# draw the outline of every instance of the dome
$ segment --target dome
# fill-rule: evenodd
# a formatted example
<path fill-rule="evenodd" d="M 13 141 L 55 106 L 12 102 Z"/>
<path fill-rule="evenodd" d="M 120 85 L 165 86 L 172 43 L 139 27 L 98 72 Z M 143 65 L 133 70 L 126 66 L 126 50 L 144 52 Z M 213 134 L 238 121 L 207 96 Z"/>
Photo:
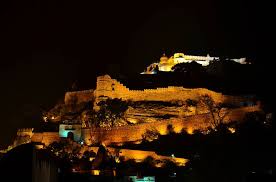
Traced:
<path fill-rule="evenodd" d="M 160 56 L 160 62 L 161 64 L 166 63 L 167 63 L 168 59 L 168 58 L 165 54 L 164 52 L 161 58 Z"/>

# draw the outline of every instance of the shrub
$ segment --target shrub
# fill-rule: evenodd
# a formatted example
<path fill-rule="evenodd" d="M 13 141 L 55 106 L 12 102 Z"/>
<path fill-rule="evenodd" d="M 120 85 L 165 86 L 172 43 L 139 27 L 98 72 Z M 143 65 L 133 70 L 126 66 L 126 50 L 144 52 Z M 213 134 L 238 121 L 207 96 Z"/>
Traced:
<path fill-rule="evenodd" d="M 154 128 L 150 130 L 146 130 L 146 131 L 142 136 L 143 140 L 146 141 L 152 141 L 156 139 L 158 139 L 158 138 L 160 134 L 155 128 Z"/>

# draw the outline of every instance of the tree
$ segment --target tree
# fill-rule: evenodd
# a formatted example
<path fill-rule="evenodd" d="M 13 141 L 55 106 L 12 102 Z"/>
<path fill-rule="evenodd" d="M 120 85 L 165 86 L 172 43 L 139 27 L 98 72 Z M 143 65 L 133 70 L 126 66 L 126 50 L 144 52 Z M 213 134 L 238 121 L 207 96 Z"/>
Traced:
<path fill-rule="evenodd" d="M 200 97 L 200 101 L 206 106 L 208 110 L 211 115 L 211 118 L 210 123 L 213 128 L 217 129 L 222 126 L 225 118 L 229 113 L 229 111 L 227 112 L 223 111 L 224 108 L 222 103 L 215 103 L 211 96 L 207 95 L 204 95 Z"/>
<path fill-rule="evenodd" d="M 86 150 L 83 154 L 83 156 L 81 156 L 85 159 L 88 159 L 88 161 L 90 157 L 95 157 L 96 155 L 96 153 L 91 150 L 91 151 Z"/>
<path fill-rule="evenodd" d="M 159 130 L 157 130 L 154 128 L 150 129 L 147 129 L 146 131 L 142 136 L 143 141 L 152 141 L 156 139 L 158 139 L 159 135 L 160 135 L 158 131 Z"/>
<path fill-rule="evenodd" d="M 62 158 L 66 159 L 70 159 L 78 157 L 80 153 L 81 147 L 78 143 L 67 139 L 56 142 L 54 142 L 50 144 L 46 149 L 50 151 L 59 157 Z"/>
<path fill-rule="evenodd" d="M 170 172 L 174 172 L 176 170 L 177 166 L 174 162 L 168 159 L 165 159 L 163 162 L 163 168 L 165 168 Z"/>
<path fill-rule="evenodd" d="M 153 157 L 149 156 L 148 156 L 143 160 L 142 165 L 143 169 L 146 170 L 144 169 L 149 169 L 155 167 L 155 161 Z"/>
<path fill-rule="evenodd" d="M 202 76 L 205 72 L 204 68 L 203 67 L 203 66 L 198 63 L 194 61 L 190 63 L 180 63 L 173 66 L 172 69 L 174 72 L 183 73 L 187 76 L 193 77 Z"/>
<path fill-rule="evenodd" d="M 198 101 L 190 99 L 187 99 L 186 102 L 187 107 L 188 106 L 192 106 L 196 107 L 198 103 Z"/>
<path fill-rule="evenodd" d="M 172 124 L 168 124 L 167 127 L 167 134 L 174 134 L 175 132 L 174 133 L 174 128 Z"/>
<path fill-rule="evenodd" d="M 114 168 L 116 163 L 115 160 L 112 155 L 110 155 L 109 151 L 104 147 L 106 146 L 100 145 L 97 153 L 95 158 L 92 163 L 92 167 L 95 169 L 110 169 Z"/>
<path fill-rule="evenodd" d="M 185 102 L 184 109 L 183 111 L 188 114 L 190 115 L 191 114 L 197 114 L 197 109 L 198 101 L 190 99 L 187 99 Z"/>
<path fill-rule="evenodd" d="M 96 114 L 95 112 L 95 119 L 93 124 L 97 126 L 98 127 L 109 127 L 120 126 L 126 124 L 126 122 L 124 122 L 124 114 L 125 112 L 128 108 L 128 104 L 120 99 L 114 98 L 116 99 L 107 99 L 106 101 L 102 101 L 99 103 L 100 109 Z"/>

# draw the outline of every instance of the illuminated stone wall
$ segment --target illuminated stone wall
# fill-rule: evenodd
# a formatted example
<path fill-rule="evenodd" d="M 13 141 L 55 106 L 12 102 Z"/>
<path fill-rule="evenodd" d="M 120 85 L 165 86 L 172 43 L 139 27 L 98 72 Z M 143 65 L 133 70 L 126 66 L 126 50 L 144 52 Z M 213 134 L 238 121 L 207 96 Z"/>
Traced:
<path fill-rule="evenodd" d="M 109 130 L 101 128 L 94 129 L 86 128 L 81 129 L 81 136 L 85 143 L 90 144 L 98 142 L 102 142 L 108 145 L 112 143 L 136 142 L 140 142 L 144 133 L 148 130 L 155 129 L 162 135 L 167 134 L 167 126 L 172 125 L 174 131 L 177 133 L 181 132 L 181 130 L 184 130 L 191 134 L 195 130 L 205 130 L 211 126 L 209 121 L 211 120 L 210 114 L 206 113 L 180 118 L 176 118 L 159 121 L 130 126 L 115 127 Z M 260 111 L 259 106 L 253 106 L 249 107 L 245 107 L 236 109 L 232 109 L 229 113 L 225 118 L 225 122 L 234 121 L 240 121 L 244 118 L 245 114 L 249 112 Z M 59 141 L 60 137 L 58 132 L 43 132 L 41 133 L 33 133 L 31 139 L 32 142 L 40 142 L 45 144 L 46 146 L 55 141 Z"/>
<path fill-rule="evenodd" d="M 188 163 L 188 160 L 187 159 L 174 157 L 168 156 L 162 156 L 155 153 L 157 152 L 151 151 L 136 150 L 126 149 L 121 149 L 119 155 L 120 157 L 124 157 L 125 159 L 126 160 L 133 159 L 137 162 L 141 162 L 147 158 L 147 157 L 151 157 L 155 160 L 170 160 L 174 162 L 179 166 L 184 166 L 187 161 Z M 110 150 L 112 149 L 107 148 Z"/>
<path fill-rule="evenodd" d="M 161 134 L 163 135 L 167 134 L 167 127 L 170 123 L 176 132 L 180 132 L 183 128 L 184 129 L 191 133 L 195 129 L 206 129 L 209 125 L 208 120 L 212 118 L 207 114 L 198 115 L 192 116 L 186 118 L 160 121 L 149 123 L 145 123 L 137 125 L 131 126 L 125 126 L 114 128 L 110 130 L 99 129 L 92 131 L 89 129 L 83 129 L 82 134 L 84 139 L 86 143 L 90 144 L 90 142 L 103 142 L 107 145 L 113 143 L 120 143 L 134 141 L 139 141 L 142 139 L 142 135 L 148 130 L 155 129 Z"/>
<path fill-rule="evenodd" d="M 235 104 L 239 105 L 242 102 L 246 101 L 246 98 L 224 95 L 220 93 L 214 92 L 204 88 L 188 89 L 181 87 L 175 87 L 173 86 L 165 88 L 138 90 L 131 90 L 129 89 L 121 83 L 107 75 L 97 77 L 96 91 L 90 90 L 71 92 L 67 92 L 65 95 L 65 104 L 70 104 L 71 101 L 75 99 L 77 103 L 91 101 L 95 99 L 94 108 L 97 109 L 97 103 L 108 98 L 114 99 L 115 98 L 119 98 L 123 100 L 142 101 L 161 101 L 166 102 L 181 101 L 185 101 L 188 99 L 198 100 L 203 95 L 208 95 L 212 97 L 215 102 L 222 102 Z M 93 129 L 95 130 L 85 129 L 81 129 L 81 135 L 87 144 L 98 142 L 105 142 L 106 144 L 115 143 L 120 143 L 130 141 L 140 141 L 147 129 L 157 129 L 162 135 L 166 134 L 168 125 L 171 124 L 176 132 L 180 132 L 184 128 L 188 133 L 192 133 L 195 130 L 203 130 L 210 126 L 210 115 L 203 110 L 191 116 L 187 116 L 176 109 L 172 108 L 170 111 L 173 113 L 179 113 L 179 116 L 170 119 L 158 120 L 153 119 L 152 122 L 144 123 L 137 125 L 129 126 L 115 127 L 109 130 L 105 130 L 101 128 Z M 235 109 L 233 109 L 225 119 L 227 121 L 240 121 L 247 112 L 255 111 L 259 110 L 259 106 L 254 106 L 252 107 L 246 107 Z M 43 133 L 34 133 L 31 139 L 34 141 L 45 143 L 47 145 L 52 142 L 60 140 L 58 132 L 45 132 Z M 134 115 L 136 111 L 131 111 L 130 114 Z M 163 110 L 159 111 L 163 113 Z"/>
<path fill-rule="evenodd" d="M 34 128 L 21 128 L 23 129 L 18 129 L 17 134 L 17 136 L 29 136 L 31 138 L 32 137 Z"/>
<path fill-rule="evenodd" d="M 215 102 L 225 102 L 227 103 L 238 104 L 246 99 L 239 97 L 226 95 L 203 88 L 187 89 L 187 88 L 171 86 L 164 88 L 149 89 L 139 90 L 131 90 L 115 79 L 113 79 L 108 75 L 106 75 L 97 77 L 96 90 L 89 90 L 70 92 L 66 92 L 64 100 L 65 104 L 70 104 L 75 101 L 78 104 L 84 102 L 93 101 L 95 98 L 94 107 L 97 110 L 97 103 L 108 98 L 114 99 L 117 98 L 124 100 L 141 101 L 161 101 L 165 102 L 180 101 L 185 101 L 188 99 L 198 100 L 200 96 L 207 94 L 213 98 Z"/>
<path fill-rule="evenodd" d="M 109 153 L 115 156 L 123 157 L 125 161 L 126 160 L 133 159 L 137 162 L 141 162 L 147 158 L 147 157 L 151 157 L 155 160 L 169 160 L 174 162 L 179 166 L 184 166 L 187 161 L 188 163 L 188 160 L 184 158 L 181 158 L 169 156 L 165 156 L 159 155 L 154 151 L 133 150 L 131 149 L 119 149 L 110 147 L 106 147 Z M 98 152 L 99 147 L 90 147 L 86 150 L 92 151 L 96 153 Z M 119 151 L 119 156 L 118 154 Z"/>
<path fill-rule="evenodd" d="M 59 142 L 58 141 L 60 140 L 59 133 L 57 132 L 43 132 L 41 133 L 34 133 L 31 139 L 32 142 L 40 142 L 46 145 L 47 146 L 55 141 Z"/>
<path fill-rule="evenodd" d="M 237 104 L 244 100 L 242 97 L 237 97 L 225 95 L 203 88 L 188 89 L 181 87 L 170 86 L 166 88 L 147 89 L 141 90 L 131 90 L 118 81 L 114 79 L 107 75 L 97 77 L 97 86 L 95 92 L 94 91 L 95 97 L 95 107 L 97 107 L 97 103 L 108 98 L 114 99 L 115 98 L 119 98 L 123 100 L 142 101 L 161 101 L 165 102 L 178 101 L 185 101 L 188 99 L 199 100 L 200 96 L 204 95 L 208 95 L 212 97 L 215 102 L 223 102 Z"/>
<path fill-rule="evenodd" d="M 96 142 L 102 142 L 107 145 L 113 143 L 133 142 L 142 140 L 142 135 L 148 130 L 155 129 L 162 135 L 167 134 L 167 126 L 172 125 L 175 132 L 179 133 L 183 129 L 192 134 L 194 130 L 205 130 L 212 125 L 210 123 L 211 118 L 210 114 L 206 113 L 205 114 L 201 114 L 180 118 L 169 119 L 161 121 L 139 124 L 140 125 L 127 126 L 115 127 L 109 130 L 106 130 L 101 128 L 93 129 L 94 130 L 88 129 L 82 129 L 82 137 L 87 144 L 90 144 Z M 244 117 L 246 113 L 260 110 L 259 106 L 252 106 L 250 107 L 245 107 L 236 109 L 232 109 L 229 113 L 225 118 L 225 122 L 234 121 L 241 121 Z"/>

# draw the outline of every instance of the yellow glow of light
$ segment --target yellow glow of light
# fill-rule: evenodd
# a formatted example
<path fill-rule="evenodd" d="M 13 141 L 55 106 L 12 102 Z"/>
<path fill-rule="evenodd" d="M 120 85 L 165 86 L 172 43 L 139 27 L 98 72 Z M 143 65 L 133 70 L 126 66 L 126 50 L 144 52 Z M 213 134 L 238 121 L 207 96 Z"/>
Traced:
<path fill-rule="evenodd" d="M 194 129 L 190 127 L 187 129 L 187 133 L 189 134 L 193 134 Z"/>
<path fill-rule="evenodd" d="M 156 162 L 155 167 L 159 168 L 163 166 L 163 163 L 157 163 Z"/>
<path fill-rule="evenodd" d="M 47 117 L 47 116 L 44 116 L 43 119 L 46 123 L 48 118 Z"/>
<path fill-rule="evenodd" d="M 55 119 L 54 115 L 53 117 L 52 115 L 51 119 Z"/>
<path fill-rule="evenodd" d="M 100 175 L 100 170 L 91 170 L 91 174 L 94 175 Z"/>
<path fill-rule="evenodd" d="M 115 158 L 115 162 L 118 163 L 120 163 L 120 159 L 119 158 Z"/>
<path fill-rule="evenodd" d="M 232 127 L 228 128 L 228 129 L 231 133 L 235 133 L 236 129 L 235 131 L 235 128 L 230 128 Z"/>
<path fill-rule="evenodd" d="M 161 136 L 162 135 L 166 135 L 167 133 L 167 129 L 164 127 L 163 127 L 159 129 L 158 130 Z"/>
<path fill-rule="evenodd" d="M 185 165 L 189 160 L 188 159 L 180 158 L 174 158 L 174 162 L 178 165 L 176 166 L 185 166 Z"/>
<path fill-rule="evenodd" d="M 36 147 L 34 148 L 39 149 L 43 149 L 44 146 L 42 145 L 38 145 L 40 144 L 34 146 Z"/>
<path fill-rule="evenodd" d="M 130 118 L 127 120 L 131 123 L 136 124 L 137 123 L 137 119 Z"/>
<path fill-rule="evenodd" d="M 142 142 L 142 140 L 138 140 L 132 143 L 136 144 L 141 144 Z"/>
<path fill-rule="evenodd" d="M 182 127 L 180 126 L 175 126 L 174 131 L 177 133 L 181 133 Z"/>

